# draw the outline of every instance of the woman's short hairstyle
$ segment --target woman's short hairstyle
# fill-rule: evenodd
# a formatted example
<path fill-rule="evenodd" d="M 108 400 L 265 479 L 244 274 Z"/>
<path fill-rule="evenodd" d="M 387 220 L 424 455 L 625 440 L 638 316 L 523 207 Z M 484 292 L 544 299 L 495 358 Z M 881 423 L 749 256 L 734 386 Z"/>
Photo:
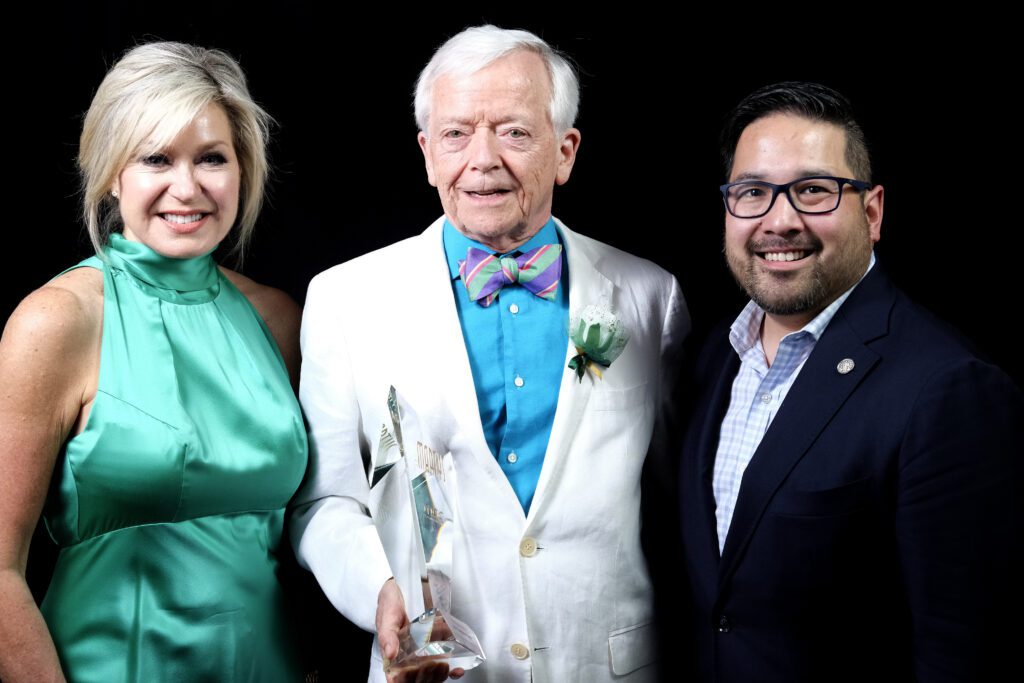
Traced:
<path fill-rule="evenodd" d="M 451 38 L 438 49 L 421 73 L 416 84 L 414 99 L 415 118 L 420 130 L 427 133 L 433 87 L 437 79 L 445 74 L 469 75 L 486 67 L 498 59 L 520 50 L 531 51 L 542 57 L 547 68 L 552 86 L 549 110 L 551 121 L 556 133 L 560 135 L 572 127 L 577 117 L 580 96 L 578 79 L 574 68 L 567 58 L 539 37 L 527 31 L 502 29 L 492 25 L 468 28 Z"/>
<path fill-rule="evenodd" d="M 224 52 L 175 42 L 153 42 L 130 49 L 108 72 L 97 90 L 84 120 L 78 160 L 82 181 L 84 221 L 94 247 L 99 254 L 110 233 L 121 221 L 118 205 L 110 193 L 120 173 L 133 159 L 163 150 L 209 104 L 219 105 L 226 113 L 232 129 L 233 143 L 240 167 L 241 177 L 235 253 L 241 259 L 260 210 L 269 169 L 266 152 L 271 118 L 250 96 L 244 74 L 237 62 Z"/>

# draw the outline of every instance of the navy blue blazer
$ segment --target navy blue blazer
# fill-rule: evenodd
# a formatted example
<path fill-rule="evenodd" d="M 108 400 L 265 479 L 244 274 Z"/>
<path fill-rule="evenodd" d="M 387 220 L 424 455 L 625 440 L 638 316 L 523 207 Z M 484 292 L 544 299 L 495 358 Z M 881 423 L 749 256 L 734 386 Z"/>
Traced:
<path fill-rule="evenodd" d="M 679 499 L 683 552 L 690 586 L 700 680 L 724 682 L 941 681 L 985 680 L 1013 658 L 1009 646 L 1020 648 L 1022 527 L 1024 520 L 1022 473 L 1024 400 L 1018 387 L 1001 370 L 979 359 L 955 333 L 899 292 L 877 265 L 852 293 L 821 336 L 747 468 L 723 552 L 719 558 L 711 481 L 720 429 L 740 363 L 723 330 L 710 338 L 697 364 L 697 401 L 683 439 Z M 845 375 L 836 366 L 846 358 L 855 364 Z"/>

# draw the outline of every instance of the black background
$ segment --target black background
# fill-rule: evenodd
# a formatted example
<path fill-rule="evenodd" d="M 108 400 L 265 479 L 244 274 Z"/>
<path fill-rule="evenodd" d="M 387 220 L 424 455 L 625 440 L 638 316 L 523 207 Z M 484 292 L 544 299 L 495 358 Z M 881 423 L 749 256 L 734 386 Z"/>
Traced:
<path fill-rule="evenodd" d="M 591 11 L 556 17 L 547 12 L 459 10 L 423 5 L 415 16 L 387 7 L 337 21 L 299 1 L 254 13 L 252 7 L 78 5 L 66 7 L 32 28 L 7 27 L 16 41 L 30 31 L 31 47 L 7 46 L 8 82 L 7 230 L 0 321 L 33 289 L 91 252 L 79 218 L 75 157 L 82 116 L 105 72 L 128 47 L 152 39 L 177 40 L 225 49 L 242 62 L 254 96 L 278 121 L 271 147 L 274 176 L 244 272 L 258 281 L 282 288 L 301 303 L 310 277 L 330 266 L 421 231 L 442 212 L 435 190 L 426 183 L 410 101 L 416 74 L 443 40 L 467 26 L 488 22 L 532 30 L 575 58 L 581 71 L 580 150 L 570 183 L 555 192 L 555 214 L 576 230 L 656 261 L 679 277 L 698 333 L 738 310 L 745 300 L 726 271 L 721 253 L 722 216 L 717 132 L 728 109 L 756 86 L 784 79 L 816 80 L 838 88 L 854 102 L 874 156 L 875 180 L 886 187 L 886 212 L 877 256 L 894 280 L 920 302 L 953 324 L 1021 383 L 1024 370 L 1017 347 L 1019 260 L 1019 109 L 1006 99 L 1020 89 L 1019 59 L 993 20 L 982 23 L 967 17 L 918 16 L 901 26 L 868 5 L 823 15 L 819 7 L 727 12 L 680 21 L 638 11 L 625 16 Z M 329 655 L 320 660 L 324 673 L 357 679 L 365 669 L 365 642 L 344 643 L 353 635 L 306 584 L 303 623 Z M 36 542 L 31 563 L 34 588 L 45 585 L 49 550 Z"/>

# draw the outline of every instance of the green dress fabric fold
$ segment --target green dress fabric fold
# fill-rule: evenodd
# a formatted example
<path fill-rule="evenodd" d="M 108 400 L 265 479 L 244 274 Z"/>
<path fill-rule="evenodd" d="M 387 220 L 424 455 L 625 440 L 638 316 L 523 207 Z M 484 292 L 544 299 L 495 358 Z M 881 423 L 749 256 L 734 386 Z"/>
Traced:
<path fill-rule="evenodd" d="M 277 575 L 285 506 L 302 480 L 308 459 L 304 423 L 275 341 L 250 303 L 217 268 L 211 256 L 172 260 L 114 233 L 102 259 L 92 257 L 78 265 L 103 271 L 104 313 L 98 390 L 84 430 L 69 440 L 57 463 L 43 518 L 61 551 L 42 609 L 69 682 L 286 681 L 303 679 L 289 639 L 285 606 Z"/>

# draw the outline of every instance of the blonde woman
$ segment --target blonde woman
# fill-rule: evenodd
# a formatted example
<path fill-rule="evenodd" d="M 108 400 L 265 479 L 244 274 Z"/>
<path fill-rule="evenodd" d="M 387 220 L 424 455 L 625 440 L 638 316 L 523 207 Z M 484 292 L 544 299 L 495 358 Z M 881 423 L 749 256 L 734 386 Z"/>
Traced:
<path fill-rule="evenodd" d="M 296 373 L 298 309 L 289 297 L 215 264 L 210 253 L 232 233 L 239 254 L 249 238 L 261 204 L 266 176 L 267 115 L 250 97 L 242 71 L 226 53 L 175 43 L 151 43 L 131 49 L 106 75 L 84 120 L 79 156 L 85 220 L 97 254 L 28 295 L 9 320 L 0 347 L 0 676 L 5 681 L 301 681 L 285 635 L 281 595 L 275 574 L 285 506 L 303 477 L 307 456 L 305 430 L 289 377 Z M 41 513 L 61 551 L 50 588 L 38 610 L 23 579 L 29 539 Z"/>

